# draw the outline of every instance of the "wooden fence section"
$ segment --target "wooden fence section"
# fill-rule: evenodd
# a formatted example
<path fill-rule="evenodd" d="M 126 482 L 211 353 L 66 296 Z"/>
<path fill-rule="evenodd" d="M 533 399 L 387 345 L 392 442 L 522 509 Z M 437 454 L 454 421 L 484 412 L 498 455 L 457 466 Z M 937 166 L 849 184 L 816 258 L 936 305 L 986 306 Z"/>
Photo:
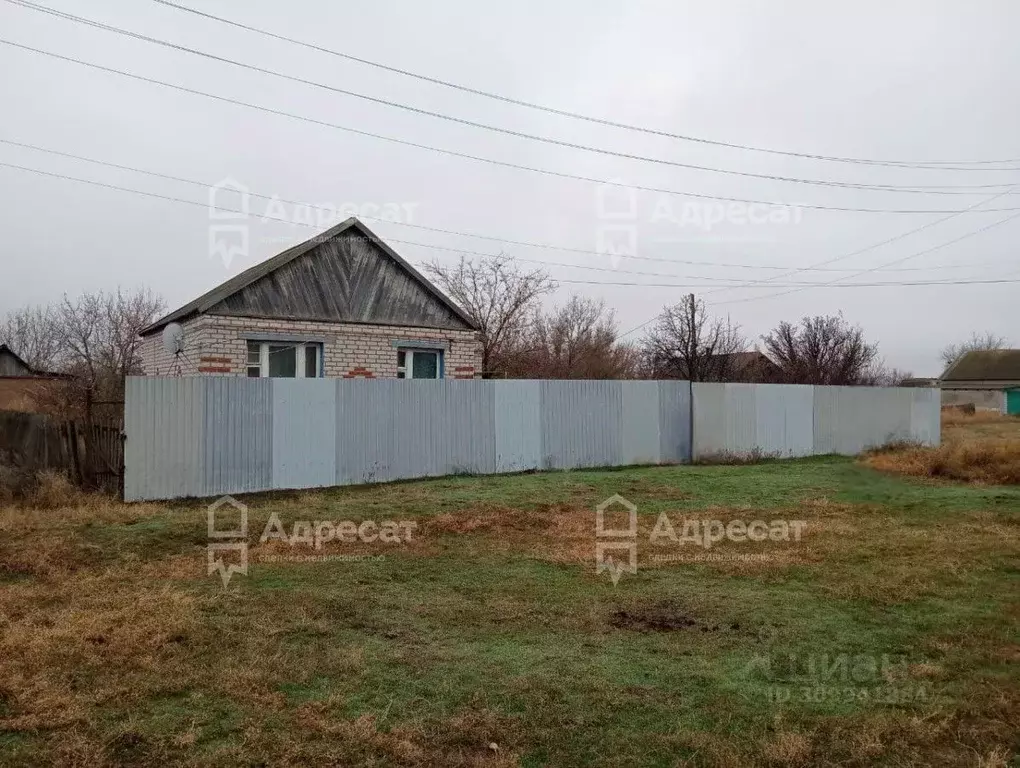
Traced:
<path fill-rule="evenodd" d="M 123 476 L 123 449 L 122 426 L 116 422 L 87 424 L 71 421 L 61 421 L 42 414 L 7 411 L 0 411 L 0 464 L 31 472 L 51 470 L 65 473 L 74 482 L 83 488 L 116 492 L 121 491 Z"/>

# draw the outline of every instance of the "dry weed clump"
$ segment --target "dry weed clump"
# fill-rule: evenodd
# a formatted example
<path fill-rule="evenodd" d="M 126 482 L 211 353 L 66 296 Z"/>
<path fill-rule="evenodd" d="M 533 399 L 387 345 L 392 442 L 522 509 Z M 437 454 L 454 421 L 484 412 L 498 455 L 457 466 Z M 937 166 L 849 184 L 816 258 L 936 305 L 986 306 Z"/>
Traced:
<path fill-rule="evenodd" d="M 1017 423 L 1015 417 L 1008 416 L 991 410 L 975 410 L 971 412 L 958 407 L 948 407 L 941 410 L 941 421 L 944 426 L 967 426 L 975 424 L 1004 424 Z"/>
<path fill-rule="evenodd" d="M 1020 484 L 1020 440 L 951 440 L 937 447 L 928 447 L 913 445 L 894 446 L 872 452 L 864 458 L 865 464 L 881 471 L 905 475 L 994 484 Z"/>
<path fill-rule="evenodd" d="M 25 506 L 43 508 L 54 508 L 74 506 L 79 503 L 83 495 L 81 491 L 73 485 L 65 474 L 52 470 L 45 470 L 38 473 L 4 465 L 0 467 L 0 504 L 7 505 L 17 503 Z"/>

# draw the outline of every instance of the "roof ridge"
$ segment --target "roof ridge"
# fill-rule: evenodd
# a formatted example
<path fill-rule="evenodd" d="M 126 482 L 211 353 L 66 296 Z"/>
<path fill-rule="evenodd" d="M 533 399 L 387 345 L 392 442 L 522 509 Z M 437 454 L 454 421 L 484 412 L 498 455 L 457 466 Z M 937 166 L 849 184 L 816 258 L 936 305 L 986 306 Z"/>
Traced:
<path fill-rule="evenodd" d="M 434 297 L 461 320 L 471 329 L 477 329 L 474 321 L 456 304 L 356 217 L 350 217 L 344 221 L 293 246 L 233 276 L 195 299 L 168 313 L 142 329 L 140 336 L 151 335 L 170 323 L 203 313 L 264 277 L 287 265 L 313 248 L 336 237 L 352 228 L 357 229 Z"/>

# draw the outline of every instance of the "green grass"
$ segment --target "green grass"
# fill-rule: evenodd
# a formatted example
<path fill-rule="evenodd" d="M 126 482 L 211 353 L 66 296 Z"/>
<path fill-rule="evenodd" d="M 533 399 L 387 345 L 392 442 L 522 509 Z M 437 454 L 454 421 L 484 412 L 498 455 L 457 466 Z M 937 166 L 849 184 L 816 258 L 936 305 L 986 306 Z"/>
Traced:
<path fill-rule="evenodd" d="M 826 457 L 746 466 L 661 467 L 441 479 L 412 483 L 247 497 L 253 544 L 272 511 L 288 524 L 299 519 L 418 519 L 416 546 L 395 546 L 380 559 L 345 563 L 253 563 L 226 591 L 204 572 L 205 512 L 201 503 L 126 508 L 120 523 L 54 518 L 21 535 L 26 547 L 62 539 L 103 550 L 101 560 L 55 567 L 33 579 L 0 576 L 0 590 L 23 589 L 4 597 L 10 632 L 1 642 L 0 762 L 11 764 L 84 761 L 115 763 L 421 765 L 696 765 L 971 765 L 1016 751 L 1020 694 L 1018 618 L 1020 489 L 924 483 L 882 476 L 847 459 Z M 663 511 L 672 518 L 806 519 L 806 541 L 746 546 L 794 557 L 756 566 L 703 562 L 641 568 L 615 586 L 594 570 L 594 505 L 616 492 L 634 502 L 647 526 Z M 554 526 L 529 528 L 507 522 L 523 512 L 582 520 L 592 529 L 575 556 L 569 536 Z M 894 658 L 894 679 L 816 669 L 842 655 L 859 660 Z M 678 616 L 690 623 L 660 631 L 620 624 L 620 616 Z M 115 610 L 140 602 L 141 640 Z M 468 530 L 435 524 L 487 515 L 496 523 Z M 78 712 L 72 723 L 62 722 L 46 691 Z M 73 671 L 89 682 L 72 691 L 60 687 Z M 923 698 L 893 699 L 882 692 L 919 690 Z M 18 674 L 12 654 L 23 654 L 33 672 Z M 167 591 L 158 601 L 143 602 L 153 589 Z M 741 545 L 727 544 L 717 550 L 739 555 Z"/>

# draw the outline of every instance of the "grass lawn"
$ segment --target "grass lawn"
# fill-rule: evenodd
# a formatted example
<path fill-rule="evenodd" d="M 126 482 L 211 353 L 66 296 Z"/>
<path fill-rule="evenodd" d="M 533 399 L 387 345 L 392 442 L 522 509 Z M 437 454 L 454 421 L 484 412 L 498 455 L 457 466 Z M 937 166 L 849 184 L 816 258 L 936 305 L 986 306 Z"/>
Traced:
<path fill-rule="evenodd" d="M 1020 487 L 954 484 L 880 474 L 852 459 L 825 457 L 742 466 L 664 467 L 462 478 L 249 497 L 248 574 L 234 574 L 227 589 L 206 571 L 206 503 L 118 505 L 90 498 L 59 509 L 0 509 L 0 760 L 3 764 L 388 765 L 723 765 L 887 765 L 1010 766 L 1020 746 Z M 274 512 L 289 532 L 295 520 L 415 521 L 410 541 L 299 545 L 257 539 Z M 594 507 L 616 493 L 638 506 L 638 569 L 613 584 L 609 573 L 596 573 Z M 800 540 L 718 541 L 710 548 L 651 537 L 662 512 L 681 536 L 685 520 L 805 521 Z M 324 560 L 326 554 L 364 557 Z"/>

